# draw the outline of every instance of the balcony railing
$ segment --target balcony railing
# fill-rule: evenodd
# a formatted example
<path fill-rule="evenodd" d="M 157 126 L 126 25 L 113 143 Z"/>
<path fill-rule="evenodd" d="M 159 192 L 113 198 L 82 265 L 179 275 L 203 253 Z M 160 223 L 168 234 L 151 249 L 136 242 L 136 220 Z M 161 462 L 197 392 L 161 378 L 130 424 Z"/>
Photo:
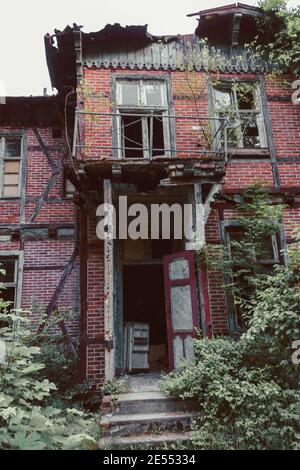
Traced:
<path fill-rule="evenodd" d="M 172 115 L 162 111 L 145 110 L 139 113 L 126 111 L 107 113 L 76 110 L 73 143 L 73 156 L 74 160 L 105 159 L 127 159 L 131 160 L 142 159 L 150 160 L 169 157 L 203 159 L 214 159 L 227 161 L 227 119 L 223 117 L 210 117 L 194 115 Z"/>

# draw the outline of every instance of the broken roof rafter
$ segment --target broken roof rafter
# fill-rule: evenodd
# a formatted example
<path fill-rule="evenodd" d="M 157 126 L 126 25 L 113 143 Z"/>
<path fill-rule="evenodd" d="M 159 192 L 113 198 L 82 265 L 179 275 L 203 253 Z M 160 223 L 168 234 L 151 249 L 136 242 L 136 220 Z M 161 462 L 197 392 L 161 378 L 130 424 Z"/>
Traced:
<path fill-rule="evenodd" d="M 255 62 L 249 58 L 242 45 L 256 33 L 256 17 L 263 15 L 259 8 L 246 5 L 242 3 L 235 3 L 226 6 L 202 11 L 188 16 L 200 15 L 199 24 L 194 34 L 190 35 L 156 36 L 149 33 L 147 25 L 132 25 L 122 26 L 118 23 L 108 25 L 96 32 L 85 33 L 79 25 L 73 23 L 73 27 L 67 26 L 63 31 L 55 30 L 55 36 L 45 35 L 45 42 L 47 61 L 53 86 L 60 90 L 64 87 L 69 86 L 76 88 L 81 75 L 80 66 L 103 68 L 142 70 L 185 70 L 190 49 L 196 58 L 195 62 L 189 60 L 196 71 L 210 71 L 234 73 L 264 73 L 267 69 L 266 64 Z M 208 37 L 210 46 L 216 47 L 220 54 L 215 60 L 211 60 L 209 66 L 205 59 L 201 58 L 201 49 L 200 42 L 204 37 Z M 222 31 L 221 40 L 218 36 Z M 239 32 L 243 32 L 242 39 Z"/>

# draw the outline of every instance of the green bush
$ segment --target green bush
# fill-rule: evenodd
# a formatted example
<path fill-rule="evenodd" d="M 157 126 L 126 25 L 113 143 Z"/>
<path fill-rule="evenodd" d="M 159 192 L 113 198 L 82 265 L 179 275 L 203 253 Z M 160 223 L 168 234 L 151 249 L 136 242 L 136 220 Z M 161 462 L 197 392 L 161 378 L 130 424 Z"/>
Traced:
<path fill-rule="evenodd" d="M 300 240 L 297 236 L 298 241 L 289 254 L 289 266 L 276 266 L 273 275 L 265 276 L 252 274 L 251 280 L 254 290 L 244 305 L 248 312 L 248 329 L 238 341 L 230 338 L 196 339 L 195 344 L 196 348 L 195 361 L 182 364 L 181 368 L 165 378 L 163 386 L 168 393 L 186 398 L 198 398 L 200 408 L 199 419 L 193 424 L 192 443 L 195 448 L 206 449 L 300 449 L 300 366 L 292 363 L 292 343 L 300 338 Z"/>
<path fill-rule="evenodd" d="M 52 396 L 56 389 L 56 385 L 40 375 L 45 368 L 45 364 L 39 360 L 41 349 L 37 346 L 32 346 L 32 330 L 28 317 L 21 313 L 15 314 L 7 313 L 0 315 L 0 320 L 6 325 L 1 328 L 0 335 L 1 340 L 6 346 L 6 357 L 1 359 L 0 368 L 0 449 L 36 450 L 41 449 L 73 449 L 92 448 L 96 447 L 95 433 L 97 416 L 93 416 L 77 408 L 68 408 L 67 403 L 60 407 L 52 406 L 53 402 Z M 0 300 L 0 309 L 5 305 Z"/>

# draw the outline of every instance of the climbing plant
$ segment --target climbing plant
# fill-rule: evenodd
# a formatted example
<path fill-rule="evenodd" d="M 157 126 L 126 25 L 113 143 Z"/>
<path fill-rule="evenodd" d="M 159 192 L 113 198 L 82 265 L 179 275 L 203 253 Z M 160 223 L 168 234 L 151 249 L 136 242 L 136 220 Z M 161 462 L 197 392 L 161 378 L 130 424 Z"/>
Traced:
<path fill-rule="evenodd" d="M 260 0 L 257 5 L 262 9 L 264 13 L 263 17 L 257 18 L 258 33 L 256 38 L 250 46 L 251 54 L 258 58 L 263 58 L 271 64 L 273 64 L 277 73 L 291 73 L 296 77 L 300 77 L 300 4 L 289 8 L 287 0 Z"/>

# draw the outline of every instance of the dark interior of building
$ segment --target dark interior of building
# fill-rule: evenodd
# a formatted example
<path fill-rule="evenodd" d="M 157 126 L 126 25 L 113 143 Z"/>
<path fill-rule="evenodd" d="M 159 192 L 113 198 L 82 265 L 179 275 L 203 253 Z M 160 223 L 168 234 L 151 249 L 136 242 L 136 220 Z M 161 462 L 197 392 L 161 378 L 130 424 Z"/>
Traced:
<path fill-rule="evenodd" d="M 163 370 L 167 368 L 167 337 L 165 307 L 164 279 L 163 272 L 163 266 L 160 264 L 142 264 L 138 265 L 128 265 L 123 267 L 124 322 L 140 322 L 149 324 L 149 340 L 150 338 L 149 358 L 150 370 Z"/>

